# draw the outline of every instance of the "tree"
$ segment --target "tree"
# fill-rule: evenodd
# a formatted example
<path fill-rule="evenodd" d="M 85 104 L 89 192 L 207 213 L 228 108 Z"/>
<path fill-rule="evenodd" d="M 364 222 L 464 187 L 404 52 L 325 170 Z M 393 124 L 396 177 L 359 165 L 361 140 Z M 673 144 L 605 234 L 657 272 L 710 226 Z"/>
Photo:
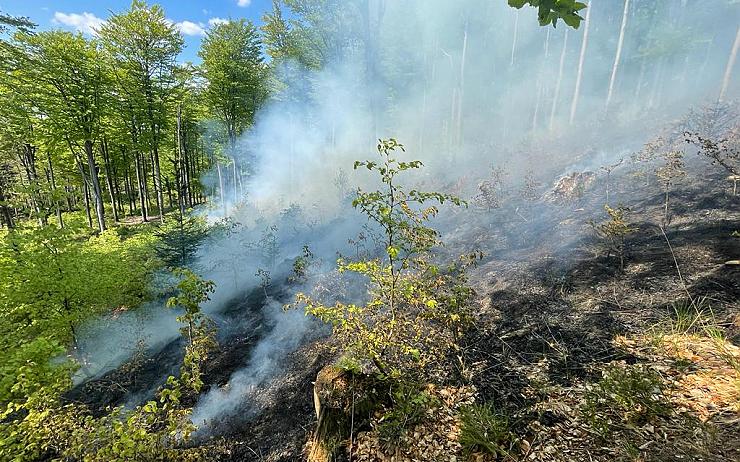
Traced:
<path fill-rule="evenodd" d="M 406 191 L 399 183 L 398 174 L 423 166 L 419 161 L 397 161 L 394 151 L 404 147 L 392 139 L 379 141 L 377 146 L 381 161 L 356 161 L 355 169 L 364 167 L 378 175 L 385 189 L 368 192 L 359 190 L 352 204 L 381 229 L 384 239 L 385 252 L 382 258 L 349 262 L 339 259 L 339 272 L 356 273 L 367 278 L 370 284 L 369 299 L 364 305 L 340 302 L 328 306 L 306 294 L 297 294 L 297 302 L 305 305 L 306 312 L 330 323 L 351 354 L 357 358 L 371 362 L 380 374 L 400 378 L 418 376 L 431 364 L 442 359 L 455 344 L 461 328 L 468 319 L 467 302 L 473 291 L 465 285 L 464 269 L 474 258 L 464 258 L 462 264 L 454 263 L 445 269 L 430 262 L 430 250 L 439 243 L 438 233 L 426 225 L 427 221 L 438 214 L 438 207 L 427 203 L 464 205 L 457 197 L 436 192 Z"/>
<path fill-rule="evenodd" d="M 699 154 L 703 155 L 709 158 L 713 164 L 721 165 L 730 175 L 728 179 L 733 181 L 733 195 L 737 195 L 737 184 L 740 179 L 740 131 L 736 127 L 727 137 L 717 141 L 703 137 L 697 133 L 685 132 L 686 142 L 697 147 Z"/>
<path fill-rule="evenodd" d="M 156 251 L 159 258 L 169 266 L 176 267 L 184 267 L 191 263 L 197 251 L 199 246 L 208 234 L 208 230 L 203 220 L 189 215 L 185 215 L 177 214 L 173 222 L 169 222 L 156 232 L 156 236 L 160 239 L 156 246 Z"/>
<path fill-rule="evenodd" d="M 212 112 L 225 128 L 227 137 L 227 143 L 233 169 L 234 201 L 238 198 L 237 187 L 242 181 L 240 167 L 237 162 L 235 151 L 237 137 L 253 124 L 255 115 L 259 106 L 266 96 L 264 81 L 264 68 L 262 60 L 259 32 L 253 24 L 242 19 L 238 21 L 233 20 L 214 26 L 203 39 L 199 55 L 203 60 L 203 68 L 207 83 L 204 95 Z M 222 202 L 224 193 L 221 185 Z"/>
<path fill-rule="evenodd" d="M 205 96 L 212 111 L 226 127 L 229 143 L 232 149 L 238 136 L 248 127 L 252 125 L 256 111 L 264 97 L 263 76 L 263 65 L 259 32 L 252 23 L 241 19 L 218 24 L 208 31 L 202 43 L 199 55 L 203 60 L 204 74 L 207 80 Z"/>
<path fill-rule="evenodd" d="M 99 32 L 102 42 L 115 61 L 116 75 L 119 91 L 124 95 L 130 106 L 134 120 L 132 136 L 137 129 L 137 120 L 141 122 L 145 121 L 148 129 L 146 144 L 151 152 L 154 184 L 160 221 L 164 220 L 164 207 L 162 177 L 159 154 L 161 140 L 166 124 L 166 104 L 172 93 L 172 88 L 175 84 L 176 57 L 182 50 L 184 43 L 183 37 L 175 25 L 165 17 L 163 9 L 157 5 L 149 7 L 143 0 L 133 0 L 130 9 L 124 13 L 112 15 L 101 28 Z"/>
<path fill-rule="evenodd" d="M 722 84 L 719 96 L 718 101 L 723 101 L 726 95 L 731 79 L 732 72 L 734 67 L 738 51 L 740 48 L 740 25 L 737 30 L 734 42 L 731 50 L 723 77 Z"/>
<path fill-rule="evenodd" d="M 607 203 L 605 210 L 610 219 L 598 224 L 594 223 L 593 221 L 589 223 L 596 234 L 603 242 L 608 255 L 613 254 L 619 258 L 619 270 L 624 272 L 624 262 L 627 252 L 626 237 L 636 230 L 627 222 L 625 214 L 629 211 L 621 206 L 612 209 Z"/>
<path fill-rule="evenodd" d="M 684 155 L 682 151 L 669 149 L 661 153 L 663 164 L 654 171 L 663 188 L 664 196 L 664 207 L 663 226 L 667 226 L 670 222 L 669 209 L 669 195 L 672 185 L 680 178 L 686 175 L 683 159 Z"/>
<path fill-rule="evenodd" d="M 35 102 L 41 114 L 47 119 L 56 136 L 66 140 L 71 150 L 87 164 L 89 178 L 85 180 L 90 183 L 95 201 L 95 209 L 100 232 L 106 229 L 103 195 L 94 151 L 94 147 L 101 134 L 101 119 L 106 107 L 106 97 L 110 81 L 106 61 L 97 43 L 88 41 L 79 34 L 55 31 L 33 34 L 20 34 L 19 41 L 25 53 L 25 59 L 21 62 L 28 74 L 25 86 L 31 101 Z"/>
<path fill-rule="evenodd" d="M 629 5 L 629 0 L 625 0 L 624 3 L 623 13 L 617 48 L 611 74 L 605 106 L 605 110 L 608 111 L 609 105 L 613 94 L 618 68 L 619 67 L 626 27 L 628 17 Z"/>
<path fill-rule="evenodd" d="M 19 17 L 10 15 L 1 11 L 0 12 L 0 33 L 6 32 L 8 29 L 13 28 L 19 31 L 24 32 L 28 32 L 37 26 L 29 19 L 25 17 Z"/>
<path fill-rule="evenodd" d="M 584 33 L 579 57 L 574 94 L 571 103 L 569 122 L 572 126 L 575 116 L 579 99 L 585 58 L 589 35 L 590 18 L 592 10 L 592 1 L 589 5 L 586 15 Z"/>

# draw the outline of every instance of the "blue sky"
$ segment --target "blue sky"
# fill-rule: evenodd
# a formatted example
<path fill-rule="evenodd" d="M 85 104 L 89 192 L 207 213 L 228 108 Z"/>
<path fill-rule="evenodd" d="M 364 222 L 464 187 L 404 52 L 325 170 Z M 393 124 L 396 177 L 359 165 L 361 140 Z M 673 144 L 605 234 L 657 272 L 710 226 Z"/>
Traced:
<path fill-rule="evenodd" d="M 179 60 L 199 62 L 197 54 L 201 38 L 207 28 L 217 20 L 230 18 L 234 19 L 243 18 L 249 19 L 258 24 L 264 12 L 271 9 L 272 0 L 169 0 L 153 1 L 149 3 L 158 3 L 163 7 L 168 18 L 177 23 L 185 38 L 186 46 Z M 87 34 L 91 33 L 91 28 L 109 16 L 111 11 L 118 12 L 129 8 L 130 0 L 0 0 L 0 11 L 14 15 L 27 16 L 43 30 L 54 28 L 73 30 L 79 30 Z"/>

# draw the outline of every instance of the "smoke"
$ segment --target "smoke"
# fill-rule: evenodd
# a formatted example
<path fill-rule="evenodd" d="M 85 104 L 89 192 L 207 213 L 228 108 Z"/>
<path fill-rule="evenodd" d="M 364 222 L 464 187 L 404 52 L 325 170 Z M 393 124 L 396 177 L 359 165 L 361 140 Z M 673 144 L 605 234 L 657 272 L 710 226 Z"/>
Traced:
<path fill-rule="evenodd" d="M 307 339 L 326 333 L 318 322 L 305 316 L 302 312 L 296 310 L 284 311 L 281 303 L 272 300 L 264 308 L 265 321 L 270 327 L 267 334 L 257 342 L 251 352 L 246 366 L 232 374 L 226 387 L 220 388 L 213 388 L 200 399 L 190 419 L 199 427 L 206 427 L 210 424 L 220 422 L 221 418 L 232 414 L 247 404 L 246 414 L 252 415 L 260 410 L 249 406 L 250 400 L 262 384 L 280 373 L 286 355 L 293 351 Z"/>
<path fill-rule="evenodd" d="M 492 165 L 504 167 L 515 187 L 531 169 L 548 185 L 558 176 L 574 170 L 596 170 L 637 150 L 656 130 L 698 104 L 716 100 L 735 35 L 738 6 L 717 0 L 672 2 L 630 2 L 623 45 L 608 111 L 606 105 L 623 13 L 623 3 L 592 0 L 588 44 L 585 50 L 577 106 L 573 105 L 585 28 L 539 27 L 535 8 L 511 9 L 503 1 L 475 0 L 331 1 L 309 21 L 321 28 L 319 40 L 306 40 L 312 54 L 321 58 L 320 70 L 291 61 L 275 62 L 276 93 L 257 115 L 255 124 L 228 155 L 234 160 L 202 178 L 214 191 L 209 207 L 199 211 L 212 223 L 224 218 L 224 208 L 235 227 L 202 245 L 195 267 L 206 278 L 216 281 L 216 291 L 204 310 L 214 316 L 259 309 L 269 328 L 224 389 L 211 389 L 197 404 L 193 418 L 196 423 L 211 421 L 244 405 L 259 387 L 278 374 L 286 355 L 300 346 L 315 326 L 299 312 L 282 312 L 280 304 L 293 298 L 287 285 L 282 299 L 258 308 L 243 303 L 244 295 L 265 282 L 256 275 L 259 269 L 269 272 L 273 288 L 283 286 L 292 261 L 308 244 L 325 272 L 333 268 L 337 253 L 350 254 L 357 250 L 349 242 L 367 223 L 346 200 L 354 187 L 373 188 L 377 185 L 367 171 L 353 171 L 353 161 L 374 158 L 377 138 L 395 137 L 408 149 L 399 158 L 423 160 L 425 169 L 409 177 L 410 185 L 470 196 Z M 178 335 L 172 314 L 158 306 L 144 311 L 156 315 L 140 321 L 135 313 L 123 316 L 119 325 L 142 325 L 150 345 L 163 345 Z M 98 347 L 102 341 L 90 341 L 87 349 L 101 372 L 121 363 L 127 353 Z M 91 338 L 107 338 L 108 332 L 121 330 L 114 343 L 131 344 L 125 330 L 106 326 L 92 331 Z M 252 329 L 249 313 L 242 313 L 245 322 L 230 330 Z M 456 234 L 468 215 L 455 215 Z M 738 95 L 737 78 L 727 91 L 728 96 Z M 528 227 L 538 227 L 537 216 L 529 218 Z"/>

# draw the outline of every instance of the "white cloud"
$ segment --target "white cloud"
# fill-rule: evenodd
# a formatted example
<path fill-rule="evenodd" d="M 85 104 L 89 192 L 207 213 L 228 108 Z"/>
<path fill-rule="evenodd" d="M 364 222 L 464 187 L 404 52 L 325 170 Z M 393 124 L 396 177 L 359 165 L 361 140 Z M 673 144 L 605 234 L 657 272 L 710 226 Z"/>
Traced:
<path fill-rule="evenodd" d="M 180 30 L 182 34 L 192 36 L 203 35 L 205 34 L 204 23 L 196 23 L 189 21 L 185 20 L 181 22 L 175 23 L 176 27 Z"/>
<path fill-rule="evenodd" d="M 251 4 L 251 0 L 237 0 L 237 5 L 241 7 L 247 7 Z"/>
<path fill-rule="evenodd" d="M 208 24 L 213 27 L 219 24 L 222 24 L 230 22 L 230 21 L 231 20 L 222 18 L 214 17 L 215 18 L 211 18 L 208 20 Z"/>
<path fill-rule="evenodd" d="M 80 14 L 74 13 L 69 13 L 55 12 L 54 14 L 53 23 L 60 24 L 70 27 L 87 34 L 96 35 L 98 29 L 106 22 L 92 13 L 84 12 Z"/>

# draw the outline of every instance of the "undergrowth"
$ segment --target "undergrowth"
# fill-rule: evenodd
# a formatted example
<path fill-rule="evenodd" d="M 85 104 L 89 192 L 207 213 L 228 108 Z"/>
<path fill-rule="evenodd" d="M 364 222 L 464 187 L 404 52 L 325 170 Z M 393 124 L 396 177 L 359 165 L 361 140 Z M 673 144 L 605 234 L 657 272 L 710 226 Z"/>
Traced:
<path fill-rule="evenodd" d="M 481 405 L 475 404 L 463 407 L 460 412 L 461 427 L 460 442 L 465 452 L 469 454 L 475 452 L 485 452 L 495 456 L 508 457 L 516 445 L 516 436 L 512 431 L 509 417 L 495 408 L 491 403 Z"/>
<path fill-rule="evenodd" d="M 602 379 L 588 390 L 582 411 L 589 425 L 603 437 L 608 437 L 614 430 L 619 429 L 645 425 L 671 415 L 672 409 L 666 394 L 666 389 L 662 377 L 655 371 L 646 367 L 635 365 L 626 367 L 614 366 L 605 369 Z"/>

